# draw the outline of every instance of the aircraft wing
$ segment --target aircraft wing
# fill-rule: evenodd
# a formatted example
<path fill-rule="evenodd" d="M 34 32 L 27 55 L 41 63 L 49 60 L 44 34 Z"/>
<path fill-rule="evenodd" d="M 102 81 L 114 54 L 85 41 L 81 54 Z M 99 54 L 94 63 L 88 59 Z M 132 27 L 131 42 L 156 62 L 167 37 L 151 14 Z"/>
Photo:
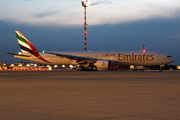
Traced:
<path fill-rule="evenodd" d="M 31 57 L 31 56 L 19 54 L 11 53 L 3 53 L 6 54 L 13 55 L 26 57 Z"/>
<path fill-rule="evenodd" d="M 66 54 L 56 53 L 48 52 L 46 52 L 44 53 L 53 54 L 60 57 L 67 58 L 72 60 L 76 60 L 76 62 L 81 64 L 82 62 L 82 64 L 85 63 L 94 63 L 98 60 L 96 58 L 92 58 L 88 57 L 78 56 Z"/>

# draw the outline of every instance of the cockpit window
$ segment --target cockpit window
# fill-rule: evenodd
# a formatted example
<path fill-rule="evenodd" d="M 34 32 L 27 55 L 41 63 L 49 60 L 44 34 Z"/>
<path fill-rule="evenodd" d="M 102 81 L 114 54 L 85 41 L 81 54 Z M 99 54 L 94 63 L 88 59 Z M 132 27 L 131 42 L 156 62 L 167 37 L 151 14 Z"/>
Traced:
<path fill-rule="evenodd" d="M 171 58 L 173 56 L 168 56 L 166 57 Z"/>

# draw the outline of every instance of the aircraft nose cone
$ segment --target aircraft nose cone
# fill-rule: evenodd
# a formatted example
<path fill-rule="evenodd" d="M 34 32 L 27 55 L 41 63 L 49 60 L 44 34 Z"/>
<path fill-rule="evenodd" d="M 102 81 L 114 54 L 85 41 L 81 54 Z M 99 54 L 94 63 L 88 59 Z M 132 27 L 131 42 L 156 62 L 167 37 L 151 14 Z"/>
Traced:
<path fill-rule="evenodd" d="M 171 62 L 174 62 L 176 60 L 173 58 L 171 58 Z"/>

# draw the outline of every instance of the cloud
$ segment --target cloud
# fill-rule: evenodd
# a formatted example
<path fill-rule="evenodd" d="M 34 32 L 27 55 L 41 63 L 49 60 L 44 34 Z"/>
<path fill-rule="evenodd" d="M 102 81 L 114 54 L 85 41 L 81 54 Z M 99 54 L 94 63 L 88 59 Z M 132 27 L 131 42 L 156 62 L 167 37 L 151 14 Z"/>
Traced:
<path fill-rule="evenodd" d="M 179 17 L 180 13 L 179 9 L 180 5 L 176 1 L 178 0 L 174 0 L 171 2 L 165 0 L 165 2 L 161 0 L 157 2 L 158 1 L 152 0 L 143 1 L 123 0 L 104 0 L 96 1 L 98 0 L 94 0 L 90 1 L 91 7 L 87 7 L 87 23 L 90 25 L 116 24 L 134 21 L 142 20 L 146 20 L 156 18 L 173 19 Z M 20 24 L 23 23 L 32 25 L 37 26 L 35 25 L 42 26 L 81 26 L 83 22 L 83 9 L 80 2 L 70 0 L 71 2 L 67 1 L 69 0 L 63 1 L 49 1 L 43 2 L 40 0 L 33 0 L 33 2 L 14 2 L 14 4 L 5 3 L 4 8 L 0 8 L 1 14 L 0 20 L 11 21 L 16 24 Z M 15 9 L 18 14 L 13 14 Z M 98 7 L 95 5 L 99 5 Z M 30 0 L 25 0 L 28 1 Z"/>
<path fill-rule="evenodd" d="M 52 11 L 50 12 L 42 13 L 34 15 L 36 18 L 42 18 L 56 14 L 60 12 L 61 11 Z"/>
<path fill-rule="evenodd" d="M 179 42 L 180 38 L 180 35 L 178 34 L 179 35 L 174 35 L 169 38 L 171 39 L 177 39 Z"/>
<path fill-rule="evenodd" d="M 113 3 L 108 1 L 109 0 L 104 0 L 106 1 L 101 1 L 92 3 L 89 5 L 96 6 L 94 5 L 104 4 L 108 4 Z"/>

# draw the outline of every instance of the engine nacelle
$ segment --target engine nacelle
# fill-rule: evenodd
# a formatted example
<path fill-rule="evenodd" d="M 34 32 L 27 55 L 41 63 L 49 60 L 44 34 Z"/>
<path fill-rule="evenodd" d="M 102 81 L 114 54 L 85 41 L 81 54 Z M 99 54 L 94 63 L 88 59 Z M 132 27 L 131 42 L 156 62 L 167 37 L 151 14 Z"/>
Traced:
<path fill-rule="evenodd" d="M 110 67 L 110 60 L 97 60 L 96 65 L 97 69 L 109 69 Z"/>

